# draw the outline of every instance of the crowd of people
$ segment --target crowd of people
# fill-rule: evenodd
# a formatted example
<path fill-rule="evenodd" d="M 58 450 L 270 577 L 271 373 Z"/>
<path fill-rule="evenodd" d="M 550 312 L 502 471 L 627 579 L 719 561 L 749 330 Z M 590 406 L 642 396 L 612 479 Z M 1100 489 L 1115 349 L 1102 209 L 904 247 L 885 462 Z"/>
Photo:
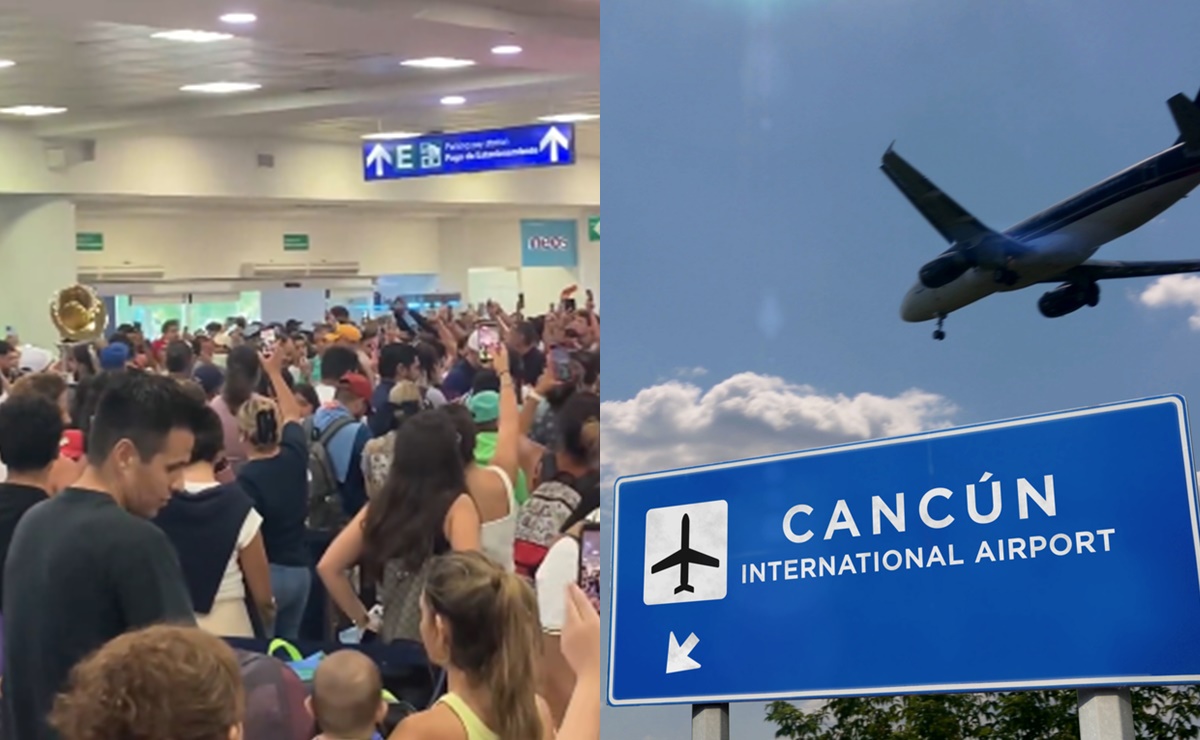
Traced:
<path fill-rule="evenodd" d="M 138 326 L 121 326 L 105 339 L 75 345 L 60 357 L 9 338 L 0 343 L 0 643 L 4 738 L 78 740 L 266 740 L 262 723 L 251 724 L 243 683 L 245 665 L 230 643 L 240 639 L 340 641 L 319 664 L 307 699 L 311 734 L 346 740 L 380 737 L 526 740 L 599 737 L 599 618 L 594 600 L 579 585 L 582 566 L 581 532 L 599 523 L 599 319 L 591 299 L 578 308 L 569 289 L 556 309 L 535 317 L 490 303 L 477 311 L 418 313 L 399 300 L 381 317 L 354 322 L 343 307 L 333 307 L 322 324 L 261 324 L 237 318 L 192 332 L 169 320 L 152 339 Z M 445 671 L 445 691 L 430 705 L 385 728 L 388 705 L 380 671 L 362 645 L 420 644 L 428 661 Z M 304 632 L 311 601 L 322 597 L 332 606 L 318 636 Z"/>

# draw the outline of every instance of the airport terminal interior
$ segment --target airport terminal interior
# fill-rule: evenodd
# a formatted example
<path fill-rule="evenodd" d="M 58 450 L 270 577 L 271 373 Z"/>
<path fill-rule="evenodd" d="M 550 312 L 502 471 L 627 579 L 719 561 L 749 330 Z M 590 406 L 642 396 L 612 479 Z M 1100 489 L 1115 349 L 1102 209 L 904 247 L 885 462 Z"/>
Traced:
<path fill-rule="evenodd" d="M 387 737 L 398 725 L 463 728 L 465 737 L 599 736 L 598 579 L 600 252 L 600 7 L 591 0 L 0 0 L 0 552 L 14 576 L 2 585 L 4 738 L 131 736 L 120 728 L 210 722 L 214 740 L 243 722 L 246 738 Z M 228 698 L 262 683 L 292 698 L 271 708 Z M 102 701 L 88 686 L 121 683 L 144 715 Z M 336 704 L 362 685 L 384 698 L 362 714 Z M 240 663 L 238 682 L 224 684 L 215 664 Z M 595 656 L 565 646 L 595 631 Z M 63 614 L 35 627 L 23 614 Z M 505 685 L 523 670 L 539 684 Z M 171 700 L 182 689 L 212 702 Z M 37 438 L 54 439 L 53 451 L 37 452 Z M 49 572 L 61 582 L 52 589 L 37 586 Z M 40 512 L 53 531 L 36 534 Z"/>

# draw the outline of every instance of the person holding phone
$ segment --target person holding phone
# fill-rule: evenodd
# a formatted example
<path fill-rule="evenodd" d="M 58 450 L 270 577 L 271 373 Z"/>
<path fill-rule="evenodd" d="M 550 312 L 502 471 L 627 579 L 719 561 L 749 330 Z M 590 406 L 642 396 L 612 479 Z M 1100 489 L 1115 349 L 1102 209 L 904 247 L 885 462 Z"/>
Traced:
<path fill-rule="evenodd" d="M 540 619 L 544 634 L 542 649 L 539 692 L 546 700 L 556 724 L 562 723 L 575 685 L 575 675 L 564 654 L 561 639 L 569 605 L 563 596 L 565 587 L 573 583 L 579 585 L 595 609 L 599 612 L 599 574 L 600 570 L 599 543 L 599 508 L 586 519 L 573 526 L 552 545 L 536 575 L 536 590 Z"/>

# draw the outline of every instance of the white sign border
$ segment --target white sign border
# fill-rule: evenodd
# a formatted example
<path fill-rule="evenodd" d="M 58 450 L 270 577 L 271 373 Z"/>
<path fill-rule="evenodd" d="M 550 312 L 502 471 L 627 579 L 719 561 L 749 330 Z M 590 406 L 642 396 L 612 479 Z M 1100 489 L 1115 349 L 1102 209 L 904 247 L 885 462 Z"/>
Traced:
<path fill-rule="evenodd" d="M 1171 405 L 1177 410 L 1189 504 L 1197 569 L 1197 586 L 1200 591 L 1200 522 L 1197 518 L 1196 474 L 1188 431 L 1186 401 L 1182 395 L 1172 394 L 1136 400 L 984 423 L 901 436 L 671 470 L 620 477 L 614 482 L 611 548 L 611 603 L 609 642 L 607 700 L 610 706 L 639 706 L 754 701 L 821 699 L 889 695 L 1052 689 L 1069 689 L 1099 686 L 1163 685 L 1200 683 L 1200 675 L 1158 676 L 1126 676 L 953 684 L 936 684 L 819 691 L 618 699 L 614 697 L 614 666 L 616 655 L 618 535 L 620 488 L 623 482 L 636 482 L 714 470 L 730 469 L 772 461 L 784 461 L 840 452 L 958 436 L 987 429 L 1001 429 L 1125 410 Z"/>

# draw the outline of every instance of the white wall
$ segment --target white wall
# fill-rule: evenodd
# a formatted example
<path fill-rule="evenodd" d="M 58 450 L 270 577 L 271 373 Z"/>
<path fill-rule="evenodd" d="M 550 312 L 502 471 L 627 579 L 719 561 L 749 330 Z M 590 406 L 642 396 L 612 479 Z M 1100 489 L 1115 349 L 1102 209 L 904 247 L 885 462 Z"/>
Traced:
<path fill-rule="evenodd" d="M 76 231 L 103 233 L 104 251 L 77 253 L 80 268 L 127 267 L 163 267 L 167 280 L 194 280 L 239 277 L 242 263 L 296 265 L 307 263 L 357 261 L 364 276 L 423 273 L 438 275 L 438 290 L 468 294 L 467 275 L 470 268 L 497 267 L 521 269 L 521 218 L 577 218 L 580 225 L 578 268 L 528 268 L 520 270 L 522 287 L 530 310 L 543 310 L 567 284 L 578 283 L 583 288 L 599 289 L 599 244 L 587 242 L 586 215 L 549 209 L 493 216 L 447 218 L 387 216 L 376 211 L 359 211 L 352 215 L 273 213 L 261 215 L 217 210 L 147 215 L 127 210 L 107 211 L 93 205 L 77 214 Z M 284 251 L 283 234 L 309 234 L 310 251 Z"/>

